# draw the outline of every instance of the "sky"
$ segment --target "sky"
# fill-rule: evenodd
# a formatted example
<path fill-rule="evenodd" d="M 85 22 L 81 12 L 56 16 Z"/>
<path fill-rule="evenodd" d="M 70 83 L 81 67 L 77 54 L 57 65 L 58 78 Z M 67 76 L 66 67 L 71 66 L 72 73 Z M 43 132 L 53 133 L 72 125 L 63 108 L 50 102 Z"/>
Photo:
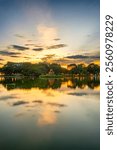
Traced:
<path fill-rule="evenodd" d="M 64 66 L 71 63 L 84 63 L 88 64 L 89 63 L 94 62 L 99 64 L 100 52 L 100 37 L 99 33 L 100 27 L 100 0 L 0 0 L 0 64 L 1 66 L 5 64 L 9 61 L 16 62 L 29 62 L 36 63 L 45 61 L 51 63 L 58 63 Z"/>

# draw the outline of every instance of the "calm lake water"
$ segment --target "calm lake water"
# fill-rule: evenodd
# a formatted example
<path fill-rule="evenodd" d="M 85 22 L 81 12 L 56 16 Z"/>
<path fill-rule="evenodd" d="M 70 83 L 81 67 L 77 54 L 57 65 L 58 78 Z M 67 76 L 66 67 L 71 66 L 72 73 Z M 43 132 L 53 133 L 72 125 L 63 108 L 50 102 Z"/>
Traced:
<path fill-rule="evenodd" d="M 99 80 L 89 79 L 91 80 L 79 79 L 31 79 L 1 78 L 0 81 L 0 150 L 99 150 L 100 142 L 100 123 L 99 108 L 100 100 L 99 102 L 100 93 L 100 89 Z"/>

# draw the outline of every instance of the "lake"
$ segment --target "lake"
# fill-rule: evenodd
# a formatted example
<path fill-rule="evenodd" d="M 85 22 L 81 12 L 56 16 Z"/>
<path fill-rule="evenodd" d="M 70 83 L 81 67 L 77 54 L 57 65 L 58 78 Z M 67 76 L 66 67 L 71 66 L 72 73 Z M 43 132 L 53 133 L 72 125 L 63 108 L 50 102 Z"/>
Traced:
<path fill-rule="evenodd" d="M 100 104 L 100 86 L 99 79 L 72 78 L 62 79 L 50 79 L 28 78 L 11 78 L 1 77 L 0 80 L 0 150 L 99 150 L 100 144 L 100 110 L 99 112 Z"/>

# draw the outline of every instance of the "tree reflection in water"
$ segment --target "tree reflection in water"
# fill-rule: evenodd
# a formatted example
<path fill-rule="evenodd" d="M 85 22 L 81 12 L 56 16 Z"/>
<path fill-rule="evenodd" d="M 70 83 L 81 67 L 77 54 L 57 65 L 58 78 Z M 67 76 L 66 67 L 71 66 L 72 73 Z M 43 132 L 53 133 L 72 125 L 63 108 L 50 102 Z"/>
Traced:
<path fill-rule="evenodd" d="M 8 90 L 17 89 L 15 88 L 20 89 L 29 89 L 33 88 L 46 89 L 56 89 L 61 88 L 61 86 L 65 83 L 68 88 L 72 88 L 74 89 L 79 88 L 83 89 L 87 86 L 91 89 L 93 89 L 99 86 L 100 85 L 100 81 L 99 78 L 95 79 L 96 78 L 72 78 L 56 79 L 48 79 L 44 78 L 46 79 L 34 78 L 10 78 L 4 77 L 0 79 L 0 84 L 1 84 Z"/>

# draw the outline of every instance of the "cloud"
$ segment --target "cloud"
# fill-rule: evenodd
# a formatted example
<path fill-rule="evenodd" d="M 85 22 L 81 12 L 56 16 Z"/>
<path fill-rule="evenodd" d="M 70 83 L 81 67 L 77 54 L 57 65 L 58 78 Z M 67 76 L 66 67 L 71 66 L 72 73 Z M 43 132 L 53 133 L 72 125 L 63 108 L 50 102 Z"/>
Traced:
<path fill-rule="evenodd" d="M 54 41 L 58 41 L 62 39 L 59 38 L 55 38 Z"/>
<path fill-rule="evenodd" d="M 3 61 L 5 59 L 0 58 L 0 61 Z"/>
<path fill-rule="evenodd" d="M 84 63 L 88 64 L 93 62 L 94 64 L 97 60 L 98 62 L 100 57 L 98 56 L 91 56 L 83 57 L 82 54 L 80 58 L 79 56 L 77 57 L 73 55 L 73 58 L 72 55 L 69 59 L 69 56 L 61 58 L 55 59 L 53 59 L 53 62 L 56 63 L 63 65 L 68 64 L 66 65 L 73 63 L 79 64 L 80 63 Z"/>
<path fill-rule="evenodd" d="M 54 57 L 57 55 L 53 54 L 47 54 L 49 55 L 44 55 L 46 56 L 42 58 L 41 57 L 42 61 L 48 62 L 52 62 Z"/>
<path fill-rule="evenodd" d="M 16 101 L 18 102 L 15 102 L 11 105 L 13 106 L 15 106 L 27 104 L 30 102 L 20 101 Z"/>
<path fill-rule="evenodd" d="M 47 49 L 56 49 L 66 47 L 68 45 L 63 44 L 60 44 L 56 45 L 48 46 Z"/>
<path fill-rule="evenodd" d="M 79 93 L 76 92 L 72 93 L 68 93 L 68 95 L 79 96 L 85 96 L 89 94 L 85 93 Z"/>
<path fill-rule="evenodd" d="M 60 113 L 60 111 L 58 110 L 53 111 L 56 113 Z"/>
<path fill-rule="evenodd" d="M 81 96 L 94 95 L 99 95 L 99 92 L 93 93 L 79 93 L 76 92 L 72 93 L 68 93 L 68 95 L 76 96 L 80 96 L 81 98 Z"/>
<path fill-rule="evenodd" d="M 45 57 L 52 58 L 56 56 L 57 55 L 53 54 L 49 54 L 44 56 L 47 56 Z"/>
<path fill-rule="evenodd" d="M 29 44 L 25 44 L 25 46 L 36 46 L 36 44 L 31 43 Z"/>
<path fill-rule="evenodd" d="M 15 34 L 14 36 L 20 38 L 26 38 L 24 36 L 19 34 Z"/>
<path fill-rule="evenodd" d="M 46 56 L 41 59 L 51 59 L 57 55 L 54 54 L 47 54 L 49 55 L 44 55 Z"/>
<path fill-rule="evenodd" d="M 6 56 L 19 55 L 21 53 L 17 52 L 13 52 L 5 51 L 0 51 L 0 55 Z"/>
<path fill-rule="evenodd" d="M 31 42 L 34 41 L 30 39 L 28 40 L 27 41 L 27 42 Z"/>
<path fill-rule="evenodd" d="M 4 101 L 15 98 L 17 97 L 10 95 L 5 95 L 7 96 L 2 96 L 0 97 L 0 101 Z"/>
<path fill-rule="evenodd" d="M 18 58 L 20 57 L 16 55 L 12 55 L 9 57 Z"/>
<path fill-rule="evenodd" d="M 26 56 L 22 58 L 29 59 L 31 58 L 27 56 Z"/>
<path fill-rule="evenodd" d="M 0 63 L 0 65 L 5 65 L 2 63 Z"/>
<path fill-rule="evenodd" d="M 65 104 L 61 104 L 52 102 L 50 102 L 47 104 L 52 106 L 59 107 L 65 107 L 66 105 Z"/>
<path fill-rule="evenodd" d="M 60 59 L 55 59 L 54 62 L 60 64 L 68 64 L 72 62 L 70 59 L 64 58 L 58 58 Z"/>
<path fill-rule="evenodd" d="M 21 50 L 21 51 L 30 49 L 27 47 L 16 45 L 11 45 L 12 47 L 13 48 L 17 50 Z"/>
<path fill-rule="evenodd" d="M 99 59 L 101 57 L 99 56 L 94 56 L 82 55 L 70 55 L 72 56 L 68 56 L 65 58 L 74 59 Z"/>
<path fill-rule="evenodd" d="M 32 50 L 37 51 L 41 51 L 45 49 L 41 48 L 33 48 Z"/>
<path fill-rule="evenodd" d="M 52 44 L 53 39 L 57 39 L 58 35 L 58 33 L 57 28 L 53 26 L 39 25 L 38 25 L 37 29 L 39 34 L 40 40 L 43 44 L 47 46 L 48 45 Z"/>
<path fill-rule="evenodd" d="M 34 100 L 33 103 L 38 103 L 42 104 L 44 102 L 41 100 Z"/>

